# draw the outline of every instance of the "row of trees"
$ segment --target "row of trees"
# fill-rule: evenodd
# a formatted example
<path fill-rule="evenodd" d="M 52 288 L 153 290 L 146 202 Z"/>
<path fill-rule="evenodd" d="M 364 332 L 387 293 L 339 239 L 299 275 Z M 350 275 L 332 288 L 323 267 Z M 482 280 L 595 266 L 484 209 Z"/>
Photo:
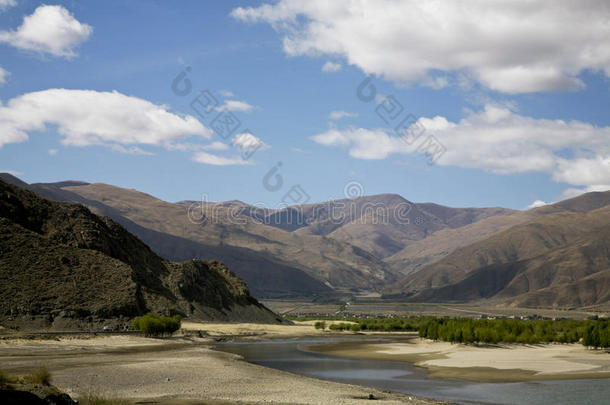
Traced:
<path fill-rule="evenodd" d="M 170 317 L 159 315 L 151 312 L 143 316 L 135 318 L 132 323 L 133 329 L 143 332 L 147 336 L 157 336 L 170 335 L 181 328 L 181 317 L 177 315 Z"/>
<path fill-rule="evenodd" d="M 528 343 L 528 344 L 553 342 L 566 343 L 582 342 L 586 347 L 609 347 L 610 329 L 608 320 L 567 321 L 533 320 L 528 321 L 509 319 L 486 320 L 462 319 L 428 319 L 420 324 L 419 335 L 429 339 L 463 343 Z"/>
<path fill-rule="evenodd" d="M 419 336 L 435 340 L 440 340 L 457 343 L 520 343 L 529 344 L 554 342 L 563 343 L 569 343 L 580 342 L 587 347 L 604 348 L 610 347 L 610 320 L 604 319 L 578 321 L 574 320 L 557 320 L 483 319 L 418 317 L 411 318 L 347 318 L 343 319 L 354 323 L 341 322 L 330 325 L 329 329 L 339 331 L 419 331 Z M 323 327 L 322 322 L 318 327 Z"/>
<path fill-rule="evenodd" d="M 582 337 L 582 344 L 588 347 L 593 347 L 610 348 L 610 322 L 597 320 L 597 321 L 588 324 L 586 327 Z"/>

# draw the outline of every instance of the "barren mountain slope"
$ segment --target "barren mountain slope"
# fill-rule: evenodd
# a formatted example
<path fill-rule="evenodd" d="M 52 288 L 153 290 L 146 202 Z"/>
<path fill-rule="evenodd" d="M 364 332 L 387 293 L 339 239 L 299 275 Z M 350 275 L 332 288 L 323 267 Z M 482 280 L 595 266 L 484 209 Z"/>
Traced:
<path fill-rule="evenodd" d="M 610 238 L 607 230 L 610 223 L 610 193 L 593 193 L 536 210 L 535 218 L 466 247 L 459 248 L 441 260 L 407 276 L 386 290 L 389 295 L 399 293 L 416 300 L 434 301 L 453 300 L 466 301 L 492 297 L 514 303 L 533 303 L 538 302 L 542 305 L 587 305 L 597 303 L 607 298 L 605 294 L 594 290 L 574 296 L 572 301 L 562 288 L 567 288 L 574 283 L 583 286 L 591 284 L 583 284 L 588 277 L 605 282 L 606 277 L 603 272 L 608 270 L 608 252 L 610 248 Z"/>
<path fill-rule="evenodd" d="M 82 205 L 59 203 L 47 200 L 31 192 L 0 180 L 0 316 L 6 324 L 28 321 L 39 322 L 49 326 L 59 323 L 72 322 L 72 327 L 87 319 L 91 321 L 138 315 L 150 310 L 166 313 L 176 313 L 198 319 L 278 321 L 276 316 L 250 296 L 246 285 L 221 263 L 196 261 L 173 263 L 160 258 L 138 239 L 110 219 L 96 216 Z"/>
<path fill-rule="evenodd" d="M 350 245 L 326 237 L 315 235 L 301 235 L 262 224 L 249 216 L 240 214 L 232 204 L 216 203 L 206 203 L 204 207 L 164 202 L 144 193 L 103 184 L 91 184 L 87 185 L 63 187 L 62 189 L 77 194 L 90 201 L 96 201 L 114 209 L 123 217 L 144 228 L 195 242 L 212 248 L 209 254 L 214 254 L 214 248 L 243 248 L 267 258 L 272 261 L 304 272 L 310 277 L 335 289 L 352 288 L 367 290 L 374 289 L 394 280 L 393 275 L 386 271 L 385 264 L 368 253 Z M 156 245 L 153 241 L 144 239 L 152 245 Z M 241 268 L 237 268 L 238 274 L 241 274 Z"/>

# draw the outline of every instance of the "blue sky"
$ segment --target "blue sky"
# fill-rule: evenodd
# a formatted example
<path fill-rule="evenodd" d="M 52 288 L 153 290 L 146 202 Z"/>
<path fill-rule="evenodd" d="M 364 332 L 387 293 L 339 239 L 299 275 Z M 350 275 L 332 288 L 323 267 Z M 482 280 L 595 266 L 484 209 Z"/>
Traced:
<path fill-rule="evenodd" d="M 140 190 L 168 201 L 207 198 L 215 201 L 237 199 L 278 208 L 295 185 L 313 202 L 343 197 L 354 184 L 359 194 L 397 193 L 414 202 L 430 201 L 451 206 L 502 206 L 521 209 L 535 202 L 551 202 L 587 191 L 610 189 L 610 65 L 608 8 L 586 0 L 575 13 L 570 3 L 537 1 L 539 8 L 510 7 L 491 13 L 482 6 L 473 6 L 466 17 L 449 2 L 432 11 L 419 1 L 389 2 L 319 2 L 160 1 L 48 2 L 0 0 L 0 102 L 0 171 L 11 171 L 27 182 L 48 182 L 72 179 L 107 183 Z M 203 90 L 211 92 L 220 104 L 210 114 L 232 113 L 242 123 L 226 139 L 213 132 L 211 120 L 199 115 L 190 105 Z M 357 96 L 358 85 L 370 74 L 378 96 L 367 103 Z M 172 82 L 186 67 L 192 90 L 183 96 L 172 90 Z M 281 187 L 264 186 L 264 177 L 280 162 Z M 443 147 L 431 165 L 422 145 L 430 138 Z M 397 131 L 394 126 L 407 114 L 419 120 L 413 127 Z M 398 102 L 404 108 L 395 120 L 384 121 L 380 114 L 399 111 Z M 499 23 L 480 24 L 479 12 Z M 408 134 L 421 134 L 413 142 L 405 140 Z"/>

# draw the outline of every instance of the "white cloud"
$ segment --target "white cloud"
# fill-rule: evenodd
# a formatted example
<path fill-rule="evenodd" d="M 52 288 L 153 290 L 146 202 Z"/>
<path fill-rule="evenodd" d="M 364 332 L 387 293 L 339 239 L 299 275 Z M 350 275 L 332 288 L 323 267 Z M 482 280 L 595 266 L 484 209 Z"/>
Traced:
<path fill-rule="evenodd" d="M 602 155 L 583 157 L 570 160 L 568 159 L 560 159 L 558 163 L 558 168 L 554 176 L 554 180 L 579 185 L 584 185 L 607 184 L 610 179 L 610 155 L 605 147 L 606 153 Z M 610 142 L 607 138 L 605 142 Z M 608 133 L 604 136 L 608 137 Z"/>
<path fill-rule="evenodd" d="M 356 65 L 366 73 L 378 75 L 397 82 L 417 82 L 435 87 L 444 87 L 446 78 L 437 78 L 438 72 L 464 74 L 493 90 L 508 93 L 572 90 L 583 88 L 583 83 L 578 76 L 583 71 L 603 72 L 610 77 L 610 29 L 610 2 L 594 0 L 573 1 L 569 0 L 493 1 L 468 0 L 454 1 L 400 0 L 313 0 L 280 0 L 271 4 L 234 9 L 230 15 L 241 21 L 269 23 L 283 36 L 283 50 L 290 55 L 298 55 L 343 57 L 348 64 Z"/>
<path fill-rule="evenodd" d="M 228 98 L 233 97 L 234 97 L 234 93 L 228 90 L 220 90 L 219 92 L 221 96 Z"/>
<path fill-rule="evenodd" d="M 376 129 L 350 128 L 345 130 L 331 129 L 323 133 L 313 136 L 312 140 L 324 146 L 338 146 L 348 148 L 350 156 L 361 159 L 384 159 L 392 153 L 408 153 L 409 151 L 406 144 L 401 141 L 399 137 L 390 135 L 389 131 L 382 129 Z"/>
<path fill-rule="evenodd" d="M 526 211 L 527 210 L 544 206 L 550 204 L 546 202 L 541 200 L 535 200 L 534 202 L 526 207 Z"/>
<path fill-rule="evenodd" d="M 166 145 L 166 149 L 173 151 L 191 152 L 205 150 L 222 151 L 230 149 L 228 145 L 218 141 L 215 141 L 210 144 L 206 144 L 187 142 L 172 142 Z"/>
<path fill-rule="evenodd" d="M 233 111 L 248 112 L 252 111 L 255 107 L 244 101 L 234 100 L 226 100 L 224 104 L 218 107 L 217 106 L 217 110 L 222 111 Z"/>
<path fill-rule="evenodd" d="M 126 146 L 118 144 L 112 144 L 111 143 L 110 148 L 115 151 L 123 154 L 138 155 L 154 155 L 154 153 L 144 150 L 136 146 Z"/>
<path fill-rule="evenodd" d="M 48 153 L 50 156 L 54 156 L 58 154 L 59 150 L 57 149 L 50 149 L 49 148 Z"/>
<path fill-rule="evenodd" d="M 1 67 L 0 68 L 0 85 L 2 85 L 6 83 L 7 78 L 10 74 L 11 73 Z"/>
<path fill-rule="evenodd" d="M 193 155 L 193 161 L 200 163 L 214 165 L 218 166 L 237 165 L 250 165 L 251 162 L 242 158 L 238 156 L 224 157 L 208 153 L 209 152 L 198 152 Z"/>
<path fill-rule="evenodd" d="M 19 49 L 43 53 L 69 58 L 76 56 L 74 48 L 88 39 L 94 29 L 87 24 L 81 23 L 73 17 L 71 13 L 62 6 L 52 5 L 41 5 L 31 15 L 24 17 L 23 22 L 15 31 L 0 31 L 0 42 L 7 43 Z"/>
<path fill-rule="evenodd" d="M 246 132 L 237 135 L 232 139 L 231 144 L 236 147 L 242 152 L 246 153 L 268 148 L 268 146 L 261 139 L 250 133 Z"/>
<path fill-rule="evenodd" d="M 334 120 L 338 120 L 344 118 L 354 118 L 358 117 L 358 113 L 352 113 L 344 111 L 332 111 L 329 115 L 329 119 Z"/>
<path fill-rule="evenodd" d="M 544 172 L 552 174 L 554 180 L 580 186 L 588 186 L 596 184 L 610 184 L 610 127 L 599 127 L 579 121 L 536 119 L 516 114 L 507 108 L 487 105 L 484 110 L 470 113 L 459 122 L 452 122 L 441 116 L 419 119 L 417 123 L 425 128 L 425 132 L 418 138 L 404 138 L 387 129 L 366 129 L 360 128 L 332 129 L 311 138 L 319 144 L 346 148 L 352 157 L 363 159 L 384 159 L 393 154 L 403 154 L 418 153 L 418 149 L 427 136 L 432 135 L 447 149 L 436 163 L 441 165 L 473 168 L 501 174 L 533 172 Z"/>
<path fill-rule="evenodd" d="M 17 4 L 16 0 L 0 0 L 0 11 L 6 10 L 6 9 L 17 5 Z"/>
<path fill-rule="evenodd" d="M 341 70 L 342 66 L 341 64 L 332 62 L 331 61 L 327 61 L 321 68 L 323 72 L 336 72 L 340 70 Z"/>
<path fill-rule="evenodd" d="M 6 105 L 0 105 L 0 147 L 6 144 L 28 141 L 28 133 L 45 130 L 49 126 L 56 126 L 62 144 L 72 146 L 103 145 L 120 149 L 117 145 L 127 146 L 144 145 L 156 145 L 169 147 L 172 141 L 191 136 L 210 138 L 212 132 L 191 115 L 181 116 L 168 111 L 168 107 L 154 104 L 146 100 L 122 94 L 118 92 L 101 92 L 90 90 L 50 89 L 21 95 L 10 100 Z M 138 153 L 138 149 L 126 148 L 125 152 Z"/>
<path fill-rule="evenodd" d="M 220 151 L 221 150 L 228 150 L 229 148 L 230 147 L 226 144 L 218 141 L 215 141 L 211 143 L 211 144 L 203 146 L 203 149 L 210 150 Z"/>

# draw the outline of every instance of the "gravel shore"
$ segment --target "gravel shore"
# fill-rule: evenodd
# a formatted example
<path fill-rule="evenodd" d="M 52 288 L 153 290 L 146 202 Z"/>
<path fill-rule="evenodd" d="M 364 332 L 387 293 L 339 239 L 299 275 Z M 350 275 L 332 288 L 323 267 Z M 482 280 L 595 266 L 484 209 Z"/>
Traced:
<path fill-rule="evenodd" d="M 357 386 L 330 382 L 306 377 L 247 363 L 238 356 L 211 350 L 205 339 L 149 339 L 132 336 L 112 336 L 89 339 L 30 340 L 11 340 L 0 342 L 0 360 L 3 370 L 18 374 L 25 373 L 42 363 L 51 370 L 54 384 L 75 397 L 91 391 L 112 398 L 124 398 L 140 402 L 145 399 L 153 399 L 157 403 L 169 405 L 248 403 L 255 404 L 355 404 L 370 403 L 371 397 L 381 404 L 439 404 L 439 402 Z"/>

